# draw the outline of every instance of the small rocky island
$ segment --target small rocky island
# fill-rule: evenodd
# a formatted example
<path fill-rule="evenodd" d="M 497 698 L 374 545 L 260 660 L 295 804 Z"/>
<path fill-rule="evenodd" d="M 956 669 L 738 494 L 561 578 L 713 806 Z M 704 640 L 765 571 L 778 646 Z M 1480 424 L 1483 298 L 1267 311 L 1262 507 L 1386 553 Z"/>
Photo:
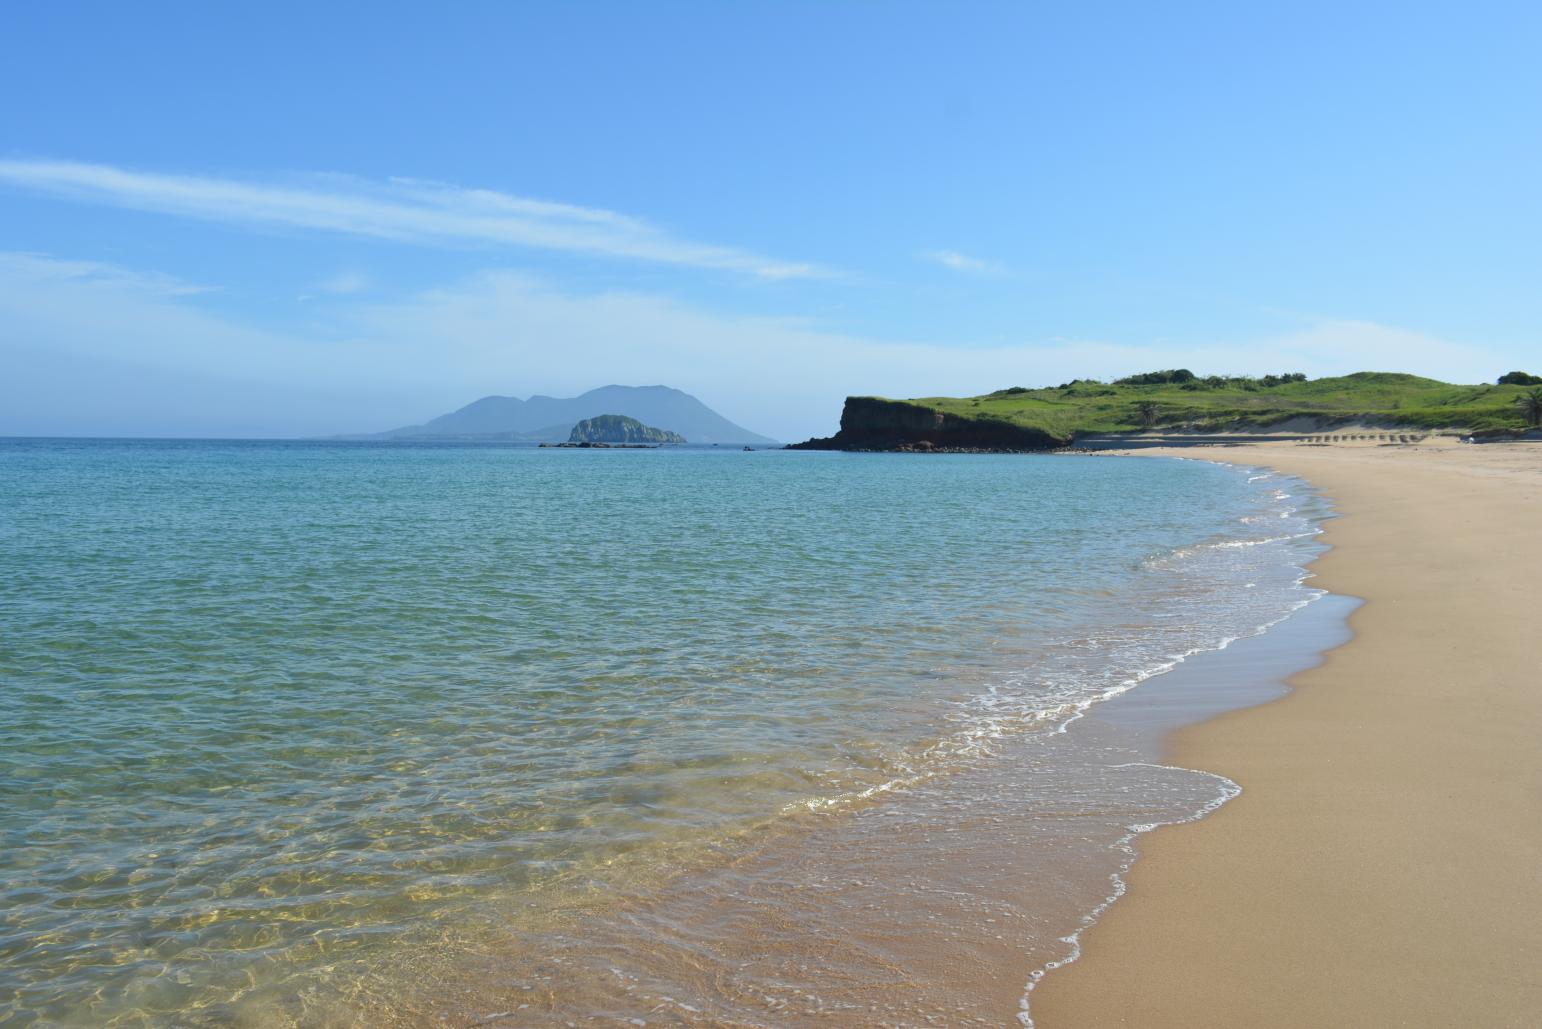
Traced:
<path fill-rule="evenodd" d="M 622 415 L 602 415 L 580 421 L 573 427 L 567 442 L 557 445 L 564 447 L 604 448 L 611 447 L 654 447 L 664 444 L 681 444 L 687 442 L 683 436 L 675 432 L 646 425 L 634 418 Z"/>

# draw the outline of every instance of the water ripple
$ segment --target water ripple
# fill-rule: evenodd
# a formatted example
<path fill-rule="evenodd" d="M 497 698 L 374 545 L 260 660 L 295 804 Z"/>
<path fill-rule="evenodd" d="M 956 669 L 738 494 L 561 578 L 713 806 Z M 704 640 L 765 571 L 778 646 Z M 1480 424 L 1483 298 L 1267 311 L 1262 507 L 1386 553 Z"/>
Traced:
<path fill-rule="evenodd" d="M 1245 573 L 1264 583 L 1255 603 L 1231 591 L 1239 632 L 1278 606 L 1277 559 L 1248 554 L 1281 544 L 1278 490 L 1202 464 L 1035 459 L 879 459 L 838 455 L 539 451 L 526 449 L 285 444 L 0 443 L 0 1019 L 45 1023 L 154 1024 L 171 1011 L 228 1019 L 265 986 L 382 951 L 414 926 L 467 919 L 516 897 L 547 910 L 677 869 L 787 810 L 855 797 L 990 753 L 993 740 L 1074 708 L 1194 645 L 1195 612 Z M 365 988 L 337 973 L 337 992 Z"/>

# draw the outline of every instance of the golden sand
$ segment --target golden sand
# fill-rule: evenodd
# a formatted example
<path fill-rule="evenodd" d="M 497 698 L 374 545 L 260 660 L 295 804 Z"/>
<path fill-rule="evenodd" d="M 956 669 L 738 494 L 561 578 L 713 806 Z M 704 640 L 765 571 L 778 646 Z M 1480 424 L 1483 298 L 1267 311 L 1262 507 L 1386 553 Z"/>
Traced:
<path fill-rule="evenodd" d="M 1307 479 L 1333 500 L 1342 517 L 1329 523 L 1326 539 L 1335 548 L 1315 565 L 1316 585 L 1367 600 L 1351 619 L 1357 638 L 1296 679 L 1290 697 L 1180 731 L 1171 745 L 1174 762 L 1225 774 L 1243 785 L 1244 794 L 1201 823 L 1159 830 L 1143 840 L 1128 893 L 1085 937 L 1083 959 L 1050 975 L 1033 995 L 1039 1027 L 1532 1026 L 1542 1024 L 1542 444 L 1465 445 L 1433 438 L 1415 446 L 1270 444 L 1141 452 L 1267 465 Z"/>

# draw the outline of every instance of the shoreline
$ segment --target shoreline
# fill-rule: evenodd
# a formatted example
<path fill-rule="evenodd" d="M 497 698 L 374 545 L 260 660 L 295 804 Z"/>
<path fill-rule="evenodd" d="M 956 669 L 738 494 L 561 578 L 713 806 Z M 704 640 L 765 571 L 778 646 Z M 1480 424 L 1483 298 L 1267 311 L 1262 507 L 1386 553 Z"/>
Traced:
<path fill-rule="evenodd" d="M 1352 639 L 1347 618 L 1362 603 L 1356 598 L 1323 592 L 1256 635 L 1239 638 L 1223 648 L 1194 655 L 1164 675 L 1157 689 L 1133 689 L 1087 711 L 1072 731 L 1091 737 L 1114 736 L 1138 741 L 1131 759 L 1211 777 L 1223 785 L 1223 794 L 1214 803 L 1179 820 L 1132 827 L 1122 847 L 1130 857 L 1110 880 L 1111 892 L 1101 904 L 1086 913 L 1076 931 L 1062 940 L 1070 945 L 1070 953 L 1033 973 L 1022 996 L 1018 1021 L 1028 1027 L 1038 1026 L 1037 990 L 1061 969 L 1069 967 L 1081 958 L 1083 940 L 1128 892 L 1130 874 L 1151 832 L 1205 820 L 1240 795 L 1240 786 L 1224 775 L 1175 763 L 1168 742 L 1174 733 L 1231 713 L 1271 703 L 1289 694 L 1288 682 L 1298 673 L 1322 665 L 1328 653 Z"/>
<path fill-rule="evenodd" d="M 1435 443 L 1412 447 L 1253 445 L 1245 448 L 1141 450 L 1145 454 L 1268 466 L 1305 480 L 1333 501 L 1339 517 L 1325 525 L 1330 551 L 1314 562 L 1315 586 L 1368 601 L 1349 618 L 1355 636 L 1315 668 L 1290 677 L 1289 695 L 1178 730 L 1169 739 L 1167 759 L 1234 779 L 1245 792 L 1202 821 L 1153 831 L 1139 839 L 1140 858 L 1127 875 L 1128 893 L 1083 934 L 1080 959 L 1047 975 L 1033 992 L 1033 1016 L 1039 1026 L 1527 1025 L 1542 1005 L 1542 902 L 1535 887 L 1535 855 L 1542 850 L 1542 747 L 1541 643 L 1535 633 L 1534 571 L 1542 569 L 1542 453 Z"/>
<path fill-rule="evenodd" d="M 1001 1025 L 1023 1023 L 1031 973 L 1067 961 L 1067 934 L 1079 935 L 1104 914 L 1112 884 L 1123 881 L 1145 825 L 1189 823 L 1232 798 L 1235 786 L 1221 774 L 1163 763 L 1164 740 L 1171 730 L 1276 697 L 1289 673 L 1314 665 L 1347 634 L 1344 617 L 1352 598 L 1303 595 L 1296 605 L 1140 672 L 1161 685 L 1117 690 L 1032 732 L 1001 736 L 995 756 L 903 785 L 892 803 L 862 804 L 832 817 L 806 812 L 748 840 L 733 854 L 631 896 L 617 897 L 555 930 L 519 935 L 443 970 L 441 986 L 406 1018 L 377 1019 L 382 1024 L 588 1025 L 596 1012 L 679 1025 L 814 1025 L 836 1017 L 842 1025 Z M 1268 573 L 1288 577 L 1299 590 L 1318 545 L 1267 559 Z M 519 986 L 488 989 L 517 968 Z M 1276 478 L 1286 492 L 1300 496 L 1305 483 Z M 1321 525 L 1321 504 L 1313 501 L 1307 522 Z M 1221 620 L 1184 620 L 1216 629 Z"/>
<path fill-rule="evenodd" d="M 1046 731 L 1001 740 L 995 759 L 901 787 L 902 802 L 861 807 L 831 819 L 803 820 L 757 840 L 741 852 L 568 927 L 555 942 L 636 955 L 635 924 L 646 923 L 656 932 L 649 960 L 612 958 L 613 965 L 588 967 L 588 956 L 528 940 L 496 960 L 522 968 L 528 980 L 562 982 L 556 995 L 521 1011 L 510 1024 L 565 1024 L 598 1010 L 649 1017 L 668 1010 L 671 1025 L 725 1025 L 764 1015 L 759 1002 L 774 1003 L 775 1025 L 818 1024 L 838 1013 L 844 1024 L 1030 1025 L 1028 999 L 1043 973 L 1074 959 L 1079 937 L 1100 920 L 1122 891 L 1139 843 L 1151 826 L 1187 824 L 1207 817 L 1235 796 L 1235 784 L 1214 771 L 1165 763 L 1165 741 L 1172 731 L 1279 697 L 1290 674 L 1316 665 L 1349 634 L 1345 616 L 1359 601 L 1318 590 L 1306 568 L 1322 548 L 1291 562 L 1296 586 L 1316 595 L 1270 621 L 1185 653 L 1143 676 L 1161 683 L 1100 697 Z M 443 1024 L 465 1024 L 489 1009 L 514 1008 L 529 995 L 481 993 L 478 987 L 496 972 L 468 975 L 464 992 L 479 1001 Z M 712 939 L 712 959 L 666 957 L 680 941 Z M 647 993 L 603 994 L 607 971 Z M 1290 476 L 1274 479 L 1297 497 L 1308 485 Z M 1128 796 L 1158 784 L 1143 802 Z M 907 846 L 895 851 L 896 826 Z M 571 988 L 584 991 L 576 1008 Z"/>
<path fill-rule="evenodd" d="M 239 943 L 249 910 L 270 911 L 274 899 L 231 895 L 188 968 L 166 953 L 160 1009 L 217 1012 L 220 1018 L 412 1025 L 589 1023 L 612 1015 L 693 1024 L 1002 1024 L 1018 1011 L 1029 971 L 1065 957 L 1064 939 L 1109 892 L 1109 875 L 1127 869 L 1129 826 L 1185 820 L 1225 798 L 1222 777 L 1160 764 L 1162 726 L 1114 726 L 1093 714 L 1060 731 L 1087 703 L 1098 713 L 1159 674 L 1167 697 L 1182 680 L 1206 680 L 1192 700 L 1211 703 L 1239 683 L 1210 672 L 1216 648 L 1237 640 L 1232 656 L 1276 638 L 1270 627 L 1298 602 L 1303 567 L 1316 552 L 1317 507 L 1295 483 L 1192 462 L 1125 463 L 1046 457 L 1019 465 L 1014 491 L 994 495 L 1006 466 L 965 462 L 751 462 L 729 480 L 865 481 L 878 498 L 935 498 L 908 509 L 913 535 L 873 568 L 922 603 L 903 618 L 868 616 L 877 633 L 831 633 L 851 662 L 828 654 L 807 682 L 837 681 L 852 706 L 836 724 L 847 762 L 781 779 L 799 803 L 750 822 L 735 814 L 740 790 L 682 791 L 680 776 L 649 778 L 668 751 L 632 749 L 596 797 L 723 814 L 724 832 L 683 834 L 586 862 L 585 844 L 615 832 L 600 818 L 574 826 L 585 834 L 563 850 L 502 847 L 508 828 L 532 824 L 500 802 L 522 784 L 518 767 L 460 743 L 511 739 L 523 715 L 481 693 L 455 696 L 441 734 L 407 737 L 407 746 L 382 753 L 378 742 L 422 709 L 420 692 L 380 693 L 371 705 L 392 713 L 351 757 L 431 755 L 462 793 L 435 788 L 427 806 L 401 808 L 408 831 L 450 806 L 486 810 L 501 853 L 567 862 L 527 890 L 502 871 L 459 862 L 441 830 L 426 834 L 435 868 L 418 865 L 416 839 L 388 820 L 346 849 L 328 845 L 330 831 L 364 828 L 347 816 L 287 841 L 289 855 L 304 855 L 326 897 L 346 901 L 339 917 L 313 907 L 294 935 L 274 934 L 253 966 Z M 36 964 L 56 980 L 20 996 L 62 1022 L 124 1017 L 143 1008 L 135 971 L 88 956 L 68 966 Z M 989 485 L 999 507 L 959 551 L 934 550 L 932 532 L 960 485 Z M 442 461 L 434 454 L 405 454 L 390 466 L 348 455 L 336 478 L 377 483 L 382 466 L 415 485 Z M 391 840 L 393 878 L 419 892 L 349 893 L 377 852 L 373 839 Z M 904 736 L 856 722 L 886 695 L 911 708 L 894 719 Z M 294 691 L 290 737 L 304 742 L 319 691 Z M 354 613 L 400 644 L 398 610 L 359 605 Z M 709 763 L 708 774 L 759 787 L 765 767 Z M 473 487 L 509 476 L 500 457 L 454 481 Z M 134 931 L 152 931 L 180 913 L 163 914 L 150 894 Z M 211 633 L 243 657 L 265 637 Z M 765 689 L 744 693 L 752 716 L 776 716 Z M 253 775 L 228 826 L 240 827 L 262 779 Z M 871 525 L 886 540 L 908 522 L 874 513 Z M 227 518 L 206 518 L 208 544 L 227 540 Z M 967 653 L 947 641 L 970 627 L 981 630 Z M 674 488 L 697 489 L 701 477 L 675 468 Z M 556 796 L 581 814 L 589 797 L 574 790 Z M 202 853 L 198 832 L 178 840 L 182 853 Z M 149 797 L 181 788 L 168 779 L 146 784 Z M 929 590 L 915 593 L 916 573 L 937 568 Z M 380 774 L 367 780 L 395 793 L 400 776 Z M 443 494 L 405 491 L 433 511 Z M 1060 497 L 1090 496 L 1090 508 L 1063 507 Z M 450 619 L 459 639 L 478 639 L 462 619 Z M 280 461 L 277 482 L 293 481 L 294 464 Z M 75 481 L 76 467 L 56 460 L 48 466 Z M 262 868 L 263 856 L 239 854 L 243 868 Z M 307 780 L 274 779 L 284 796 Z M 270 761 L 229 749 L 229 762 Z M 140 490 L 121 487 L 123 503 L 137 504 Z M 783 682 L 788 662 L 764 663 Z M 269 719 L 271 696 L 251 689 Z M 993 560 L 969 566 L 976 545 Z M 216 806 L 228 795 L 197 789 Z"/>

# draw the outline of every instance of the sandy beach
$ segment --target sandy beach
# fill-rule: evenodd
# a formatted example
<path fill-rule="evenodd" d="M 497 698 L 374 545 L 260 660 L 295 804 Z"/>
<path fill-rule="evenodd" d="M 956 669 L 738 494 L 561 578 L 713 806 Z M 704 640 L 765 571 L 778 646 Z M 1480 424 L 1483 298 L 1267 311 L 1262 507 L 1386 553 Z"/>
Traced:
<path fill-rule="evenodd" d="M 1542 1011 L 1542 634 L 1537 600 L 1542 582 L 1542 444 L 1466 445 L 1432 438 L 1415 446 L 1267 444 L 1140 453 L 1267 465 L 1304 478 L 1333 500 L 1341 516 L 1328 524 L 1326 539 L 1334 548 L 1315 565 L 1316 585 L 1367 601 L 1350 619 L 1356 637 L 1319 667 L 1293 678 L 1290 696 L 1179 731 L 1171 742 L 1173 762 L 1226 774 L 1246 792 L 1203 822 L 1159 830 L 1144 838 L 1128 892 L 1084 938 L 1083 958 L 1047 977 L 1032 998 L 1039 1027 L 1531 1026 Z"/>

